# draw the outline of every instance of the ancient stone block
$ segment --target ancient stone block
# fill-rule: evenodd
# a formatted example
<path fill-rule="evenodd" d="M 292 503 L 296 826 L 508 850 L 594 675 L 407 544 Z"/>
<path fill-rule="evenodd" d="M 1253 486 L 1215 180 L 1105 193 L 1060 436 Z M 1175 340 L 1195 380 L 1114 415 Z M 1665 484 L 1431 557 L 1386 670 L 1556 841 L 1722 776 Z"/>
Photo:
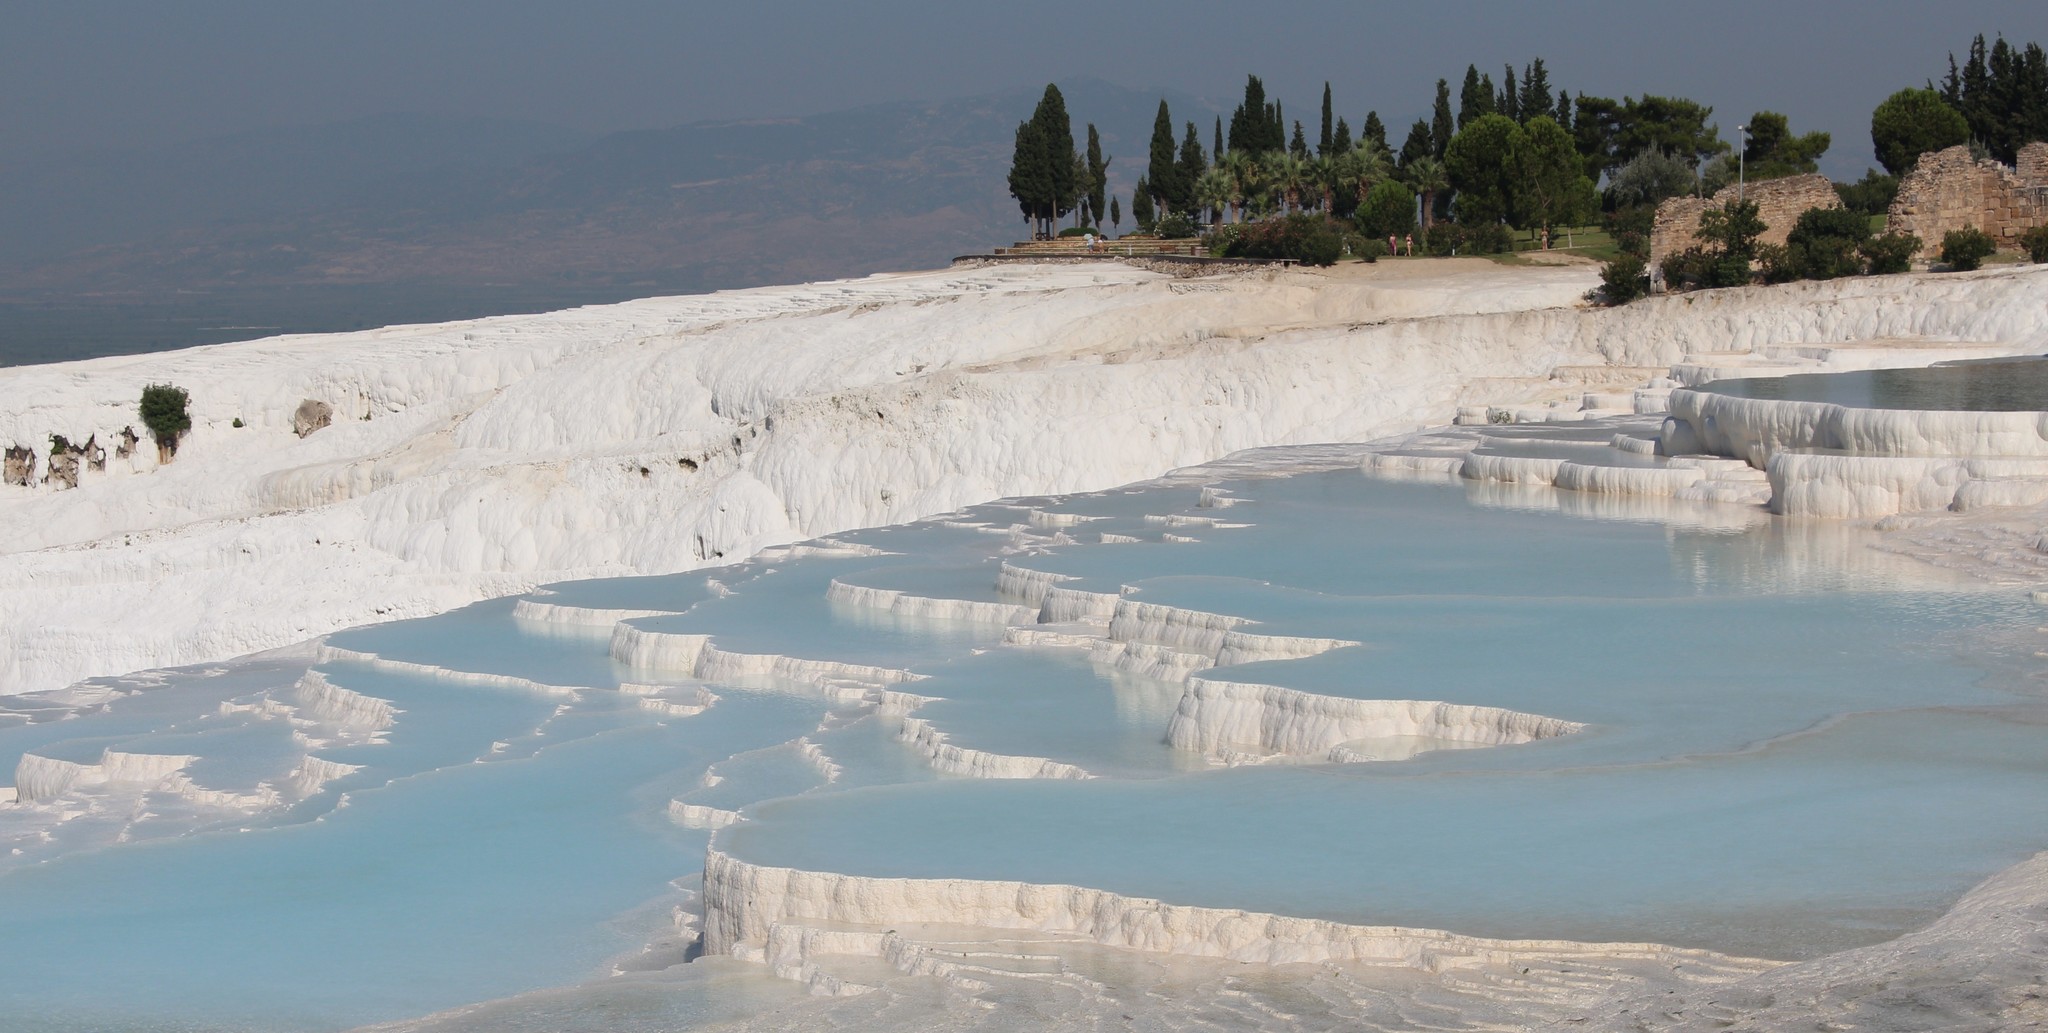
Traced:
<path fill-rule="evenodd" d="M 1765 228 L 1758 241 L 1763 244 L 1783 244 L 1799 216 L 1810 208 L 1840 208 L 1840 200 L 1830 181 L 1817 173 L 1747 183 L 1740 189 L 1743 199 L 1755 203 Z M 1668 199 L 1658 205 L 1650 241 L 1650 264 L 1654 278 L 1665 257 L 1698 244 L 1697 231 L 1701 214 L 1711 208 L 1720 208 L 1738 196 L 1738 186 L 1728 186 L 1707 199 L 1684 197 Z"/>
<path fill-rule="evenodd" d="M 1901 182 L 1899 194 L 1888 214 L 1888 229 L 1915 234 L 1921 241 L 1923 258 L 1938 253 L 1944 235 L 1971 225 L 1991 235 L 2002 248 L 2016 248 L 2018 237 L 2034 226 L 2048 224 L 2048 143 L 2034 142 L 2021 149 L 2014 167 L 1972 157 L 1966 145 L 1924 154 Z"/>

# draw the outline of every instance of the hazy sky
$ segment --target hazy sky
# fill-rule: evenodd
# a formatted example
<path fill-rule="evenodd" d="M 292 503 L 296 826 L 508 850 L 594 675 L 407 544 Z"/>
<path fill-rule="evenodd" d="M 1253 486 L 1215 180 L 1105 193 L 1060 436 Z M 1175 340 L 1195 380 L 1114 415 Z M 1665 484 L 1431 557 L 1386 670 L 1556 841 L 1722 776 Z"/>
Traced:
<path fill-rule="evenodd" d="M 1312 130 L 1323 80 L 1332 81 L 1339 113 L 1356 122 L 1377 107 L 1394 137 L 1427 106 L 1436 77 L 1458 80 L 1468 62 L 1499 75 L 1501 63 L 1544 57 L 1555 86 L 1597 94 L 1675 93 L 1713 105 L 1724 136 L 1760 107 L 1788 113 L 1795 131 L 1829 129 L 1835 140 L 1823 170 L 1852 176 L 1871 163 L 1867 115 L 1888 92 L 1939 75 L 1975 32 L 2048 42 L 2048 3 L 2041 0 L 1927 0 L 1820 5 L 1791 2 L 1637 3 L 1066 2 L 984 4 L 920 0 L 833 4 L 498 0 L 294 2 L 19 0 L 0 13 L 0 124 L 10 151 L 166 142 L 262 127 L 411 111 L 531 119 L 596 130 L 665 126 L 703 119 L 809 114 L 871 102 L 970 96 L 1086 73 L 1138 88 L 1167 87 L 1228 101 L 1252 71 Z"/>

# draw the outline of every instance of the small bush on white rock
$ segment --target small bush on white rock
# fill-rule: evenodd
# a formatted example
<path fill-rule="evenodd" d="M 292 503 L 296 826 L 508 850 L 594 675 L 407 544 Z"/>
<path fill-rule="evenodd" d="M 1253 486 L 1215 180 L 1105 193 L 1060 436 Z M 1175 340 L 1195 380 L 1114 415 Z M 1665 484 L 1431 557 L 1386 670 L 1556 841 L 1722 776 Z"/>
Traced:
<path fill-rule="evenodd" d="M 140 401 L 140 416 L 158 446 L 160 462 L 169 462 L 175 455 L 179 439 L 192 426 L 188 410 L 189 394 L 183 389 L 167 384 L 151 384 L 144 388 Z"/>

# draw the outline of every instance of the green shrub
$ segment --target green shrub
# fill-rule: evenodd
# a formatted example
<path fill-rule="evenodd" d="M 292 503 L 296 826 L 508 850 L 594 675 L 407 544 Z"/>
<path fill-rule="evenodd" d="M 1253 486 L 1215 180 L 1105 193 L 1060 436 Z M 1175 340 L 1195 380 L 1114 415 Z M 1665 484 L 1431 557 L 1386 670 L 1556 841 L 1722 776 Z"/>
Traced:
<path fill-rule="evenodd" d="M 1701 213 L 1697 233 L 1699 239 L 1718 245 L 1718 252 L 1724 256 L 1746 260 L 1754 257 L 1758 239 L 1766 228 L 1760 217 L 1758 205 L 1754 202 L 1729 200 L 1720 208 L 1710 208 Z"/>
<path fill-rule="evenodd" d="M 1989 257 L 1995 250 L 1995 243 L 1990 235 L 1972 226 L 1967 226 L 1961 229 L 1949 232 L 1944 236 L 1940 254 L 1941 259 L 1953 271 L 1970 271 L 1980 267 L 1984 258 Z"/>
<path fill-rule="evenodd" d="M 1781 284 L 1802 278 L 1796 266 L 1792 251 L 1785 245 L 1761 245 L 1758 249 L 1757 264 L 1759 277 L 1765 284 Z"/>
<path fill-rule="evenodd" d="M 1488 222 L 1465 227 L 1465 241 L 1460 253 L 1474 255 L 1508 253 L 1513 249 L 1513 237 L 1506 225 L 1496 222 Z"/>
<path fill-rule="evenodd" d="M 1058 237 L 1065 238 L 1082 237 L 1092 233 L 1097 236 L 1104 236 L 1099 229 L 1092 227 L 1068 227 L 1059 231 Z"/>
<path fill-rule="evenodd" d="M 1920 250 L 1922 243 L 1916 235 L 1893 231 L 1868 239 L 1859 246 L 1859 250 L 1866 263 L 1866 272 L 1871 275 L 1904 273 L 1910 270 L 1913 256 Z"/>
<path fill-rule="evenodd" d="M 1618 243 L 1627 235 L 1634 235 L 1646 241 L 1653 231 L 1655 205 L 1636 205 L 1618 209 L 1603 216 L 1603 220 L 1609 232 Z"/>
<path fill-rule="evenodd" d="M 1636 299 L 1648 293 L 1650 285 L 1645 261 L 1641 256 L 1624 251 L 1603 266 L 1601 275 L 1602 283 L 1600 295 L 1608 305 L 1620 305 Z"/>
<path fill-rule="evenodd" d="M 1855 183 L 1838 183 L 1833 186 L 1844 206 L 1867 215 L 1886 215 L 1896 197 L 1899 187 L 1899 178 L 1870 168 L 1861 180 Z"/>
<path fill-rule="evenodd" d="M 2032 263 L 2048 263 L 2048 223 L 2032 228 L 2020 236 L 2020 243 Z"/>
<path fill-rule="evenodd" d="M 189 396 L 185 390 L 168 384 L 151 384 L 144 387 L 139 404 L 140 416 L 165 458 L 175 455 L 179 437 L 192 426 L 188 411 Z"/>
<path fill-rule="evenodd" d="M 1800 215 L 1787 239 L 1782 272 L 1790 274 L 1784 278 L 1827 279 L 1862 274 L 1865 262 L 1858 248 L 1871 237 L 1868 215 L 1849 208 L 1830 208 L 1810 208 Z M 1766 280 L 1770 280 L 1773 273 L 1766 262 Z"/>
<path fill-rule="evenodd" d="M 1433 225 L 1424 235 L 1424 250 L 1429 256 L 1444 257 L 1458 253 L 1464 248 L 1466 235 L 1464 228 L 1454 223 L 1442 222 Z"/>
<path fill-rule="evenodd" d="M 1406 186 L 1389 177 L 1374 185 L 1352 218 L 1357 230 L 1363 236 L 1384 242 L 1390 235 L 1398 239 L 1405 238 L 1415 232 L 1415 196 Z"/>
<path fill-rule="evenodd" d="M 1326 266 L 1334 264 L 1341 254 L 1343 241 L 1322 217 L 1296 213 L 1277 219 L 1271 219 L 1241 226 L 1226 254 L 1231 257 L 1278 259 L 1293 259 L 1309 265 Z"/>
<path fill-rule="evenodd" d="M 1381 257 L 1387 257 L 1389 253 L 1386 242 L 1383 238 L 1366 237 L 1353 234 L 1348 239 L 1351 253 L 1365 262 L 1374 263 Z"/>
<path fill-rule="evenodd" d="M 1239 235 L 1240 226 L 1235 225 L 1224 225 L 1213 230 L 1206 239 L 1208 253 L 1215 257 L 1227 256 Z"/>
<path fill-rule="evenodd" d="M 1187 216 L 1180 214 L 1172 214 L 1158 221 L 1156 229 L 1158 236 L 1163 239 L 1186 239 L 1196 236 L 1196 226 Z"/>
<path fill-rule="evenodd" d="M 1660 267 L 1667 287 L 1677 290 L 1737 286 L 1750 283 L 1751 275 L 1746 257 L 1722 255 L 1717 251 L 1695 246 L 1667 257 Z"/>

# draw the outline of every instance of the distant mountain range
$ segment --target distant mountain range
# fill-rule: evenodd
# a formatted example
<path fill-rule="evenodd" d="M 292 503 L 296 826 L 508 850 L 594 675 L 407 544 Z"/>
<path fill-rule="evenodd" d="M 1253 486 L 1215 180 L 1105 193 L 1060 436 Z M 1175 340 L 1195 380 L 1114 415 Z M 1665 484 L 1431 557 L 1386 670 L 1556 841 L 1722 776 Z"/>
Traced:
<path fill-rule="evenodd" d="M 146 150 L 75 155 L 0 167 L 0 291 L 17 296 L 270 287 L 386 285 L 571 289 L 640 287 L 677 291 L 789 282 L 933 265 L 1013 239 L 1025 228 L 1004 184 L 1014 126 L 1029 115 L 1042 88 L 933 103 L 894 103 L 801 118 L 701 123 L 596 136 L 538 124 L 408 115 L 249 133 Z M 1087 79 L 1061 85 L 1078 136 L 1094 121 L 1111 156 L 1111 188 L 1125 197 L 1140 170 L 1160 94 Z M 1206 145 L 1215 106 L 1168 92 L 1176 121 L 1195 121 Z"/>

